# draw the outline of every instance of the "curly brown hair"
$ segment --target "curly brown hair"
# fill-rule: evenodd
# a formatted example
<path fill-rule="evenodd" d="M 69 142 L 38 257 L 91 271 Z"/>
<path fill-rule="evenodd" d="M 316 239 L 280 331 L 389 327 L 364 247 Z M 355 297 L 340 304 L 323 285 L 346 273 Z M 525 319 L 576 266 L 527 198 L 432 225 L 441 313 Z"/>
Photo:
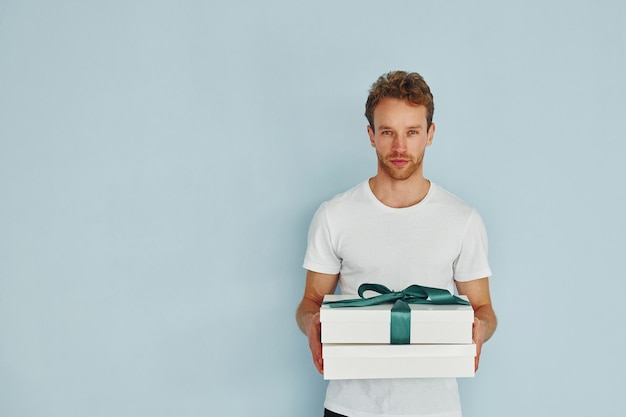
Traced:
<path fill-rule="evenodd" d="M 414 72 L 410 73 L 403 71 L 393 71 L 380 76 L 370 89 L 368 98 L 366 102 L 365 115 L 372 129 L 374 129 L 374 123 L 373 116 L 374 110 L 383 98 L 387 97 L 406 100 L 415 105 L 422 105 L 426 107 L 427 113 L 427 129 L 431 127 L 434 110 L 434 105 L 433 96 L 428 85 L 420 74 Z"/>

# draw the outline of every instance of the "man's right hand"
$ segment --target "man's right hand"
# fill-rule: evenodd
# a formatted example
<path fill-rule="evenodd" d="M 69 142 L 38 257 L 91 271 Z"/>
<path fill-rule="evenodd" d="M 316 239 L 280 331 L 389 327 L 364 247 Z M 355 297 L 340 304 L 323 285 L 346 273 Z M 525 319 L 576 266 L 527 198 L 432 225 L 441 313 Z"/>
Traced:
<path fill-rule="evenodd" d="M 312 357 L 314 364 L 319 372 L 323 375 L 323 360 L 322 355 L 321 332 L 321 328 L 320 315 L 321 314 L 317 313 L 312 316 L 307 329 L 307 334 Z"/>
<path fill-rule="evenodd" d="M 318 371 L 323 375 L 323 366 L 321 336 L 320 309 L 325 295 L 334 293 L 338 282 L 339 274 L 326 274 L 315 272 L 308 270 L 303 298 L 296 312 L 296 320 L 301 331 L 308 337 L 309 345 L 314 364 Z"/>

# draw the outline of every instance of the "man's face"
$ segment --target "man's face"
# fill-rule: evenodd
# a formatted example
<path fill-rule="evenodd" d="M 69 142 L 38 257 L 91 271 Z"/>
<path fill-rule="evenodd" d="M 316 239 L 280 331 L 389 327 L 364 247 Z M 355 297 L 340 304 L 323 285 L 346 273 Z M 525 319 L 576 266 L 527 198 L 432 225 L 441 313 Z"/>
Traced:
<path fill-rule="evenodd" d="M 427 131 L 426 107 L 414 105 L 405 100 L 390 98 L 383 98 L 374 110 L 373 117 L 375 131 L 368 125 L 368 132 L 372 146 L 376 149 L 379 165 L 379 174 L 388 176 L 395 180 L 405 180 L 417 175 L 422 176 L 422 162 L 426 147 L 432 143 L 435 127 L 433 123 Z"/>

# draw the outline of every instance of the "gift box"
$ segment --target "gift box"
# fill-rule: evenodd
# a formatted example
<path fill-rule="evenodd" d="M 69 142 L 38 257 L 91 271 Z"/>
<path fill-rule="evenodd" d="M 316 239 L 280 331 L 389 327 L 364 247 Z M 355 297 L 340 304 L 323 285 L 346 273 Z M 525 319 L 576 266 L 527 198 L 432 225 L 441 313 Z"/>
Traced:
<path fill-rule="evenodd" d="M 474 360 L 476 352 L 476 344 L 444 345 L 418 345 L 414 344 L 402 345 L 332 344 L 324 344 L 322 349 L 324 362 L 324 379 L 328 380 L 343 379 L 413 378 L 450 377 L 474 377 Z"/>
<path fill-rule="evenodd" d="M 373 344 L 390 344 L 391 313 L 392 303 L 381 304 L 362 307 L 331 307 L 327 304 L 323 304 L 320 310 L 321 332 L 322 343 Z M 471 305 L 452 304 L 448 305 L 424 304 L 410 304 L 410 344 L 471 344 L 474 313 Z M 326 295 L 323 302 L 353 299 L 359 296 L 349 295 Z M 466 296 L 458 296 L 466 300 Z"/>

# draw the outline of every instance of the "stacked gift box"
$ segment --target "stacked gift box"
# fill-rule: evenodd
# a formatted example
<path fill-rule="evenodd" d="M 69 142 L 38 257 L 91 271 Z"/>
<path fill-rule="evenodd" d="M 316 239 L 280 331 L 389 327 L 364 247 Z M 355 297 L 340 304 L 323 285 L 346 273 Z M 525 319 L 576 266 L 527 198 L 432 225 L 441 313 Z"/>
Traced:
<path fill-rule="evenodd" d="M 322 348 L 324 363 L 324 379 L 416 378 L 429 377 L 474 377 L 474 360 L 476 348 L 472 340 L 472 329 L 474 314 L 471 305 L 410 304 L 410 340 L 401 344 L 393 344 L 390 336 L 391 330 L 391 313 L 393 302 L 361 307 L 332 307 L 327 304 L 323 304 L 320 311 L 320 319 L 322 326 Z M 323 303 L 359 298 L 354 295 L 326 295 Z M 466 301 L 466 297 L 458 296 Z"/>

